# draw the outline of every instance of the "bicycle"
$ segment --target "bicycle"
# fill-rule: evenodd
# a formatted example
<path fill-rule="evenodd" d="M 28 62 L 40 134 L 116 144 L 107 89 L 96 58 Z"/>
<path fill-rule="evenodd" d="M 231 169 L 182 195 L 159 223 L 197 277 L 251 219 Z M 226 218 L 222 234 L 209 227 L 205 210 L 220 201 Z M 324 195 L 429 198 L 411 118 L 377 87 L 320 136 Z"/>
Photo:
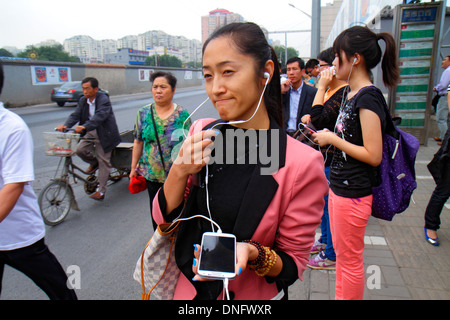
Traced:
<path fill-rule="evenodd" d="M 57 156 L 61 158 L 56 169 L 54 177 L 51 180 L 41 191 L 38 198 L 38 202 L 41 210 L 41 214 L 46 225 L 54 226 L 62 222 L 67 216 L 71 209 L 79 211 L 80 210 L 76 200 L 72 186 L 70 182 L 70 176 L 76 184 L 80 180 L 84 182 L 84 191 L 89 195 L 95 193 L 98 183 L 97 175 L 86 172 L 79 167 L 72 161 L 72 157 L 76 152 L 76 146 L 80 140 L 93 140 L 89 138 L 82 138 L 78 133 L 62 132 L 43 132 L 46 148 L 45 155 L 52 156 Z M 113 150 L 111 157 L 112 170 L 109 179 L 113 182 L 117 182 L 123 177 L 129 177 L 132 153 L 132 130 L 121 133 L 122 143 Z M 82 176 L 81 174 L 87 175 L 87 177 Z"/>

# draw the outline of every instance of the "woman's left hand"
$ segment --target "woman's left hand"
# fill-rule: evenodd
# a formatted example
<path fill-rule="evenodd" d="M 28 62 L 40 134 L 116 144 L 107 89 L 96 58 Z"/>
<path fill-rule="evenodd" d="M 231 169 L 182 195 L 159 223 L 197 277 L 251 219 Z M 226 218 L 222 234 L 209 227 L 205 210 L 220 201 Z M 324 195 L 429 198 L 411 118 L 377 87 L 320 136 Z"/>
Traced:
<path fill-rule="evenodd" d="M 334 76 L 332 71 L 331 68 L 326 68 L 328 69 L 323 70 L 320 74 L 319 80 L 317 85 L 318 89 L 321 89 L 326 90 L 333 79 Z"/>
<path fill-rule="evenodd" d="M 335 133 L 327 129 L 323 129 L 325 130 L 318 131 L 317 133 L 312 134 L 312 136 L 314 140 L 314 142 L 318 143 L 321 147 L 332 144 L 333 146 L 333 142 L 336 137 L 337 137 Z"/>
<path fill-rule="evenodd" d="M 235 271 L 238 277 L 246 267 L 249 260 L 249 257 L 254 249 L 254 247 L 247 243 L 241 242 L 236 243 L 236 250 L 237 250 L 236 254 L 237 260 Z M 198 245 L 194 245 L 194 256 L 193 265 L 192 269 L 195 275 L 193 279 L 195 281 L 210 281 L 214 279 L 203 278 L 197 274 L 201 246 L 197 244 Z"/>

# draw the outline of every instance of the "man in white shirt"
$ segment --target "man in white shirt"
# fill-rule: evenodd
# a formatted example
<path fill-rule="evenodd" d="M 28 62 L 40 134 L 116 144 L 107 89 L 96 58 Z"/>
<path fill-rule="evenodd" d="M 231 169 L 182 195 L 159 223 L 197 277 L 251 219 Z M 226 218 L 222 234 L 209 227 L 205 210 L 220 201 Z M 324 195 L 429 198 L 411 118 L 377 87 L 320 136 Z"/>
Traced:
<path fill-rule="evenodd" d="M 450 56 L 447 56 L 442 62 L 441 66 L 444 70 L 439 83 L 433 90 L 438 93 L 441 98 L 440 98 L 436 108 L 436 120 L 439 131 L 441 136 L 435 138 L 439 145 L 441 145 L 448 128 L 448 118 L 449 110 L 448 112 L 447 93 L 447 89 L 450 84 Z"/>
<path fill-rule="evenodd" d="M 77 300 L 74 290 L 67 287 L 67 275 L 55 257 L 50 251 L 44 242 L 45 229 L 36 196 L 30 183 L 34 180 L 33 157 L 33 143 L 30 131 L 24 121 L 16 114 L 4 108 L 0 101 L 0 295 L 4 266 L 6 264 L 24 273 L 30 278 L 53 300 Z M 2 90 L 4 77 L 2 65 L 0 63 L 0 94 Z"/>

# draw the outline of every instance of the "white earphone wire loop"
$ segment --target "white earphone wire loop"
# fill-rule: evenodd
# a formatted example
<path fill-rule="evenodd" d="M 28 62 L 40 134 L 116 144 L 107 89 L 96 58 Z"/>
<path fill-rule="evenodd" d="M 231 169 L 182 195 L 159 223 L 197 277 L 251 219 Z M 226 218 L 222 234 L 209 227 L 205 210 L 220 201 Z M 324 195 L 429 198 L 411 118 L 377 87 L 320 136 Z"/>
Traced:
<path fill-rule="evenodd" d="M 185 140 L 187 137 L 187 136 L 185 132 L 185 125 L 188 120 L 209 100 L 209 97 L 197 107 L 186 119 L 183 124 L 182 130 L 183 128 L 183 133 Z"/>
<path fill-rule="evenodd" d="M 236 124 L 240 124 L 248 122 L 252 120 L 257 113 L 259 109 L 261 104 L 264 97 L 265 92 L 268 84 L 270 80 L 270 74 L 269 77 L 267 79 L 265 84 L 261 95 L 256 109 L 255 110 L 253 114 L 249 119 L 245 120 L 240 120 L 225 122 L 221 122 L 214 125 L 211 129 L 219 125 L 227 124 L 231 125 Z"/>
<path fill-rule="evenodd" d="M 192 220 L 190 219 L 198 218 L 202 218 L 211 222 L 211 225 L 215 225 L 216 226 L 218 230 L 217 233 L 222 233 L 222 231 L 219 225 L 213 220 L 203 215 L 196 215 L 186 218 L 178 218 L 174 220 L 169 228 L 169 230 L 171 226 L 178 222 Z M 213 230 L 214 232 L 214 227 Z"/>

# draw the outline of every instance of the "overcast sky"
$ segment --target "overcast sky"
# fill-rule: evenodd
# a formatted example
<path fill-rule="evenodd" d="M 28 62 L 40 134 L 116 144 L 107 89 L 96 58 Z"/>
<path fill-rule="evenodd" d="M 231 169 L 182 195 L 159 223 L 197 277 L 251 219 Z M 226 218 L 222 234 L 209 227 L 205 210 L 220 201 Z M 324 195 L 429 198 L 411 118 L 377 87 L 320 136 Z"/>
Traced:
<path fill-rule="evenodd" d="M 105 0 L 0 0 L 0 48 L 7 46 L 13 46 L 22 49 L 29 45 L 52 39 L 62 43 L 65 39 L 78 35 L 88 35 L 97 40 L 108 39 L 116 40 L 127 35 L 136 35 L 152 30 L 161 30 L 172 35 L 181 35 L 191 39 L 201 40 L 201 17 L 218 8 L 223 8 L 235 13 L 241 14 L 245 20 L 257 23 L 270 31 L 302 30 L 310 29 L 311 19 L 297 9 L 290 7 L 289 2 L 311 15 L 311 0 L 169 0 L 161 1 L 139 0 L 123 0 L 119 1 Z M 310 54 L 310 33 L 288 35 L 288 45 L 297 49 L 304 56 Z M 284 35 L 273 36 L 280 40 L 284 43 Z"/>

